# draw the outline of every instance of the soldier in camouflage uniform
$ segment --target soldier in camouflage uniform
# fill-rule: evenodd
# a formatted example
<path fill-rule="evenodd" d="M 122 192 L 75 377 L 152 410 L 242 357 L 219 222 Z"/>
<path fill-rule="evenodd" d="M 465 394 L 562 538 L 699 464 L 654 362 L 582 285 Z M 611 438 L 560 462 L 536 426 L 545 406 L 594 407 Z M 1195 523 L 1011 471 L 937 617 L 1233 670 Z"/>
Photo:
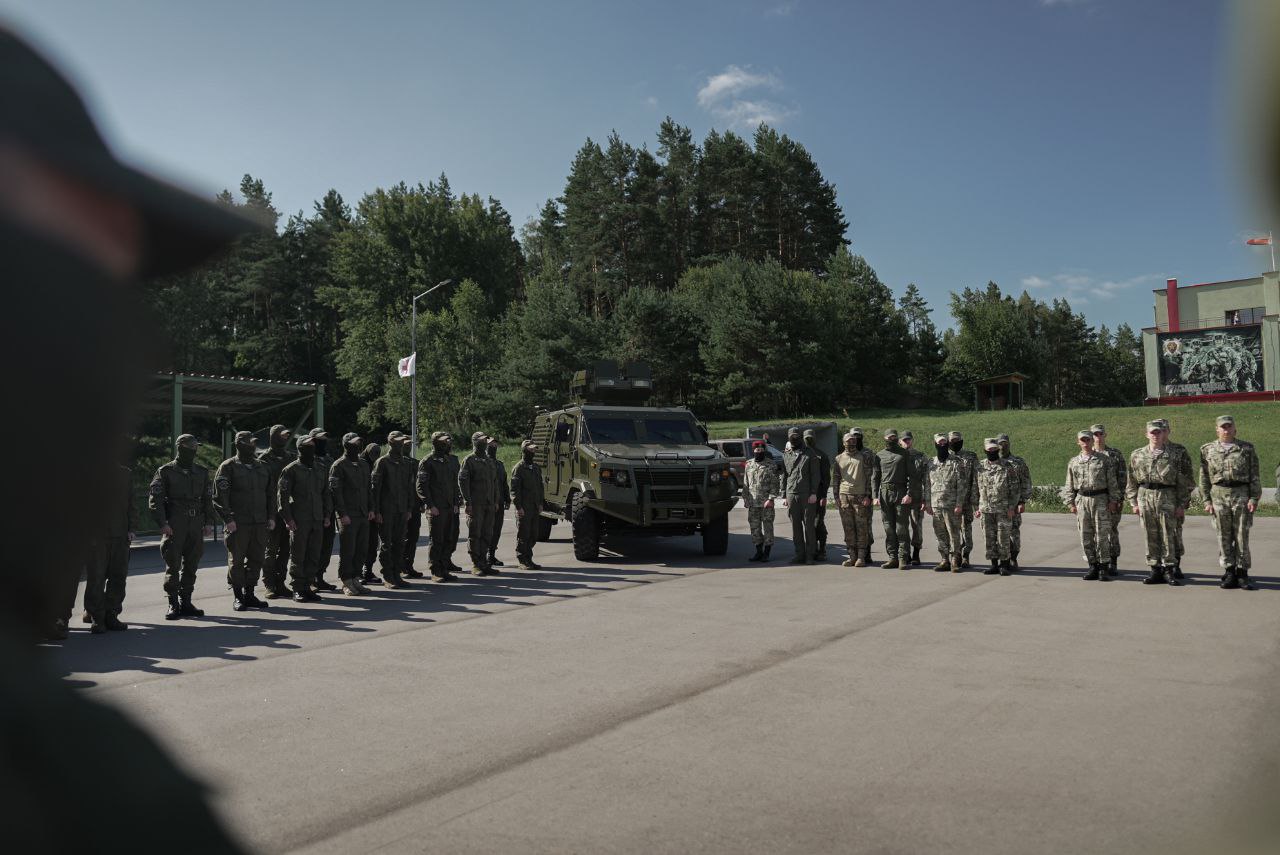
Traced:
<path fill-rule="evenodd" d="M 521 570 L 532 571 L 542 569 L 533 559 L 533 550 L 538 537 L 544 500 L 544 484 L 542 472 L 535 460 L 539 448 L 532 440 L 524 440 L 521 444 L 522 460 L 514 466 L 511 473 L 509 495 L 515 510 L 517 525 L 516 555 Z"/>
<path fill-rule="evenodd" d="M 1156 420 L 1161 426 L 1166 438 L 1166 445 L 1178 456 L 1180 465 L 1189 479 L 1194 483 L 1196 479 L 1195 467 L 1185 446 L 1171 440 L 1171 426 L 1168 419 L 1161 417 Z M 1183 539 L 1183 530 L 1185 522 L 1185 511 L 1189 507 L 1191 499 L 1188 495 L 1184 508 L 1184 515 L 1175 519 L 1175 530 L 1174 534 L 1175 550 L 1175 561 L 1171 572 L 1175 578 L 1180 580 L 1184 578 L 1180 565 L 1185 549 Z"/>
<path fill-rule="evenodd" d="M 1000 456 L 1000 443 L 993 437 L 984 440 L 985 459 L 978 463 L 977 480 L 979 497 L 975 517 L 982 518 L 986 548 L 986 556 L 991 564 L 983 574 L 1008 576 L 1012 573 L 1010 558 L 1011 551 L 1012 523 L 1021 494 L 1019 477 L 1011 464 Z"/>
<path fill-rule="evenodd" d="M 996 436 L 1001 448 L 1001 456 L 1012 465 L 1018 475 L 1020 482 L 1020 497 L 1012 523 L 1010 559 L 1010 565 L 1014 570 L 1018 570 L 1018 555 L 1020 551 L 1020 533 L 1022 517 L 1026 502 L 1030 500 L 1033 490 L 1029 466 L 1024 458 L 1011 454 L 1009 434 L 1000 433 Z"/>
<path fill-rule="evenodd" d="M 934 436 L 936 457 L 929 461 L 925 474 L 924 493 L 926 500 L 924 511 L 932 516 L 935 535 L 940 553 L 940 561 L 933 569 L 938 572 L 950 571 L 960 573 L 963 565 L 964 526 L 964 508 L 973 508 L 977 501 L 976 484 L 967 459 L 950 453 L 947 433 L 939 433 Z"/>
<path fill-rule="evenodd" d="M 1095 451 L 1106 454 L 1114 463 L 1118 480 L 1122 493 L 1127 492 L 1127 462 L 1125 456 L 1119 449 L 1106 445 L 1106 427 L 1101 424 L 1093 424 L 1090 429 Z M 1115 508 L 1111 513 L 1111 528 L 1110 561 L 1106 571 L 1113 577 L 1117 575 L 1117 563 L 1120 553 L 1119 525 L 1122 520 L 1124 501 L 1115 504 Z"/>
<path fill-rule="evenodd" d="M 871 528 L 872 510 L 872 478 L 877 465 L 876 455 L 862 444 L 864 433 L 861 427 L 854 427 L 844 437 L 844 450 L 834 458 L 831 477 L 848 553 L 843 566 L 863 567 L 867 564 L 866 556 Z"/>
<path fill-rule="evenodd" d="M 922 480 L 920 471 L 914 466 L 907 450 L 900 445 L 897 430 L 890 428 L 884 432 L 885 448 L 876 453 L 877 464 L 872 473 L 873 504 L 880 508 L 886 537 L 887 561 L 880 566 L 890 569 L 900 567 L 905 569 L 911 565 L 909 514 L 912 505 L 922 503 Z"/>
<path fill-rule="evenodd" d="M 290 574 L 294 600 L 298 602 L 320 602 L 314 584 L 320 561 L 322 531 L 332 526 L 332 499 L 329 487 L 329 472 L 316 458 L 315 442 L 319 436 L 313 433 L 300 436 L 297 441 L 298 457 L 282 470 L 277 486 L 277 502 L 290 534 Z"/>
<path fill-rule="evenodd" d="M 1147 422 L 1148 445 L 1135 450 L 1130 455 L 1128 470 L 1127 500 L 1134 512 L 1139 515 L 1146 539 L 1146 561 L 1151 570 L 1143 584 L 1167 583 L 1174 586 L 1182 584 L 1170 571 L 1176 559 L 1176 548 L 1174 542 L 1175 518 L 1184 513 L 1185 504 L 1193 486 L 1175 453 L 1166 446 L 1163 429 L 1158 421 Z"/>
<path fill-rule="evenodd" d="M 743 472 L 743 480 L 740 491 L 743 504 L 746 508 L 752 541 L 755 550 L 749 561 L 769 561 L 774 538 L 775 500 L 781 496 L 781 483 L 775 464 L 765 451 L 765 442 L 757 440 L 752 444 L 753 459 L 747 462 Z"/>
<path fill-rule="evenodd" d="M 974 480 L 971 493 L 976 497 L 978 493 L 977 484 L 978 458 L 974 452 L 963 448 L 963 438 L 960 431 L 951 431 L 948 435 L 950 454 L 962 458 L 968 462 L 971 476 Z M 975 504 L 965 507 L 963 515 L 964 524 L 963 567 L 969 567 L 971 554 L 974 545 L 973 528 L 973 523 L 975 516 Z"/>
<path fill-rule="evenodd" d="M 1211 514 L 1218 534 L 1220 553 L 1220 565 L 1223 569 L 1221 588 L 1254 589 L 1248 574 L 1251 562 L 1249 547 L 1249 532 L 1257 505 L 1261 498 L 1260 462 L 1254 445 L 1237 438 L 1234 417 L 1224 414 L 1216 419 L 1218 440 L 1201 446 L 1200 453 L 1199 489 L 1205 501 L 1204 510 Z"/>
<path fill-rule="evenodd" d="M 407 587 L 402 574 L 405 548 L 404 544 L 406 529 L 415 502 L 413 495 L 413 471 L 404 453 L 410 437 L 397 429 L 388 433 L 389 451 L 375 462 L 371 476 L 371 504 L 379 530 L 381 544 L 379 556 L 384 586 L 398 590 Z"/>
<path fill-rule="evenodd" d="M 1077 436 L 1081 452 L 1069 461 L 1062 496 L 1064 502 L 1076 517 L 1084 557 L 1090 568 L 1083 578 L 1087 580 L 1107 580 L 1110 560 L 1112 511 L 1124 498 L 1113 457 L 1095 450 L 1093 435 L 1089 430 L 1081 430 Z"/>
<path fill-rule="evenodd" d="M 361 454 L 362 437 L 353 432 L 347 432 L 342 439 L 343 456 L 337 459 L 329 469 L 328 484 L 333 509 L 340 535 L 339 544 L 339 577 L 344 595 L 357 597 L 371 592 L 361 581 L 361 572 L 368 546 L 369 529 L 374 516 L 371 501 L 371 467 Z"/>
<path fill-rule="evenodd" d="M 262 572 L 262 580 L 267 592 L 267 599 L 279 599 L 291 596 L 285 582 L 288 569 L 290 534 L 276 504 L 276 499 L 279 475 L 286 465 L 296 458 L 295 454 L 287 449 L 287 443 L 292 434 L 284 425 L 276 424 L 269 429 L 269 447 L 258 454 L 258 458 L 267 468 L 270 478 L 269 488 L 272 499 L 272 512 L 275 523 L 274 531 L 269 531 Z"/>
<path fill-rule="evenodd" d="M 437 582 L 455 581 L 456 577 L 451 558 L 456 543 L 453 539 L 454 523 L 461 500 L 458 484 L 459 467 L 456 457 L 451 454 L 451 438 L 446 432 L 437 430 L 431 434 L 432 454 L 423 458 L 418 467 L 416 478 L 416 494 L 429 516 L 430 548 L 429 552 L 430 572 Z"/>
<path fill-rule="evenodd" d="M 166 619 L 173 620 L 183 617 L 204 617 L 204 612 L 191 603 L 199 560 L 203 553 L 203 539 L 212 535 L 213 508 L 211 479 L 208 470 L 194 461 L 199 443 L 194 435 L 184 434 L 177 439 L 176 459 L 158 468 L 150 486 L 148 503 L 154 519 L 162 534 L 161 553 L 165 563 L 164 589 L 169 601 Z"/>
<path fill-rule="evenodd" d="M 908 511 L 911 551 L 909 560 L 913 565 L 921 562 L 920 554 L 923 544 L 923 524 L 924 508 L 929 495 L 924 491 L 921 501 L 914 503 Z M 900 443 L 908 452 L 912 465 L 917 471 L 917 476 L 923 484 L 929 465 L 929 461 L 925 454 L 914 447 L 913 431 L 907 430 L 901 433 Z"/>

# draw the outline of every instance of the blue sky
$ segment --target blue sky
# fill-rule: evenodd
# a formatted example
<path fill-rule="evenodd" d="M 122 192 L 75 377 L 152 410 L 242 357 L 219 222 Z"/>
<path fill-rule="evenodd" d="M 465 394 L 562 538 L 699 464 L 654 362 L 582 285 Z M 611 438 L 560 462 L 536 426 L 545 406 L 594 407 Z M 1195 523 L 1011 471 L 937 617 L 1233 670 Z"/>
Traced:
<path fill-rule="evenodd" d="M 650 143 L 666 114 L 703 136 L 712 127 L 748 132 L 763 117 L 808 147 L 839 193 L 853 246 L 897 293 L 914 280 L 934 307 L 938 325 L 949 326 L 948 293 L 994 280 L 1008 291 L 1065 297 L 1093 323 L 1151 325 L 1152 290 L 1171 276 L 1186 284 L 1251 276 L 1269 267 L 1265 249 L 1245 248 L 1243 238 L 1268 225 L 1252 214 L 1237 174 L 1228 106 L 1228 20 L 1220 0 L 919 0 L 676 2 L 219 2 L 0 0 L 0 15 L 43 44 L 89 93 L 98 116 L 123 154 L 210 192 L 235 185 L 246 171 L 263 179 L 284 213 L 306 210 L 332 186 L 353 204 L 364 192 L 402 180 L 413 184 L 446 173 L 456 191 L 496 196 L 519 225 L 561 189 L 572 156 L 588 136 L 601 140 L 614 128 L 631 143 Z"/>

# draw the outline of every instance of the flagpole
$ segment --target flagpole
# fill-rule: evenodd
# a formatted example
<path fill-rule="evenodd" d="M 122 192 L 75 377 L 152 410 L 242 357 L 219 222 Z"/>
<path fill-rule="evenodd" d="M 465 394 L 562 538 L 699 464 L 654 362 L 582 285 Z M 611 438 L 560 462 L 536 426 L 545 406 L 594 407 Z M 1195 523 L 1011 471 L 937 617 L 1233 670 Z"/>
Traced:
<path fill-rule="evenodd" d="M 414 296 L 412 302 L 411 341 L 411 349 L 412 371 L 410 376 L 411 382 L 411 454 L 417 454 L 418 437 L 417 430 L 418 415 L 416 395 L 416 328 L 417 306 L 418 301 L 440 288 L 447 285 L 453 284 L 454 280 L 450 278 L 442 281 L 418 295 Z"/>
<path fill-rule="evenodd" d="M 1271 271 L 1276 272 L 1275 251 L 1274 242 L 1272 233 L 1269 229 L 1269 235 L 1268 240 L 1271 257 Z"/>

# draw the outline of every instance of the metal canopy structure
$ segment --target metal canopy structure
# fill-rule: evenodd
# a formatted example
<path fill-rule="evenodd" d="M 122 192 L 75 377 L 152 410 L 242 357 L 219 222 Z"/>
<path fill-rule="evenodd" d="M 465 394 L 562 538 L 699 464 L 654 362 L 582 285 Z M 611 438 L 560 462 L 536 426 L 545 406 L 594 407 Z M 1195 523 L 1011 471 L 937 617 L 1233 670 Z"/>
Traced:
<path fill-rule="evenodd" d="M 222 423 L 224 452 L 230 448 L 230 436 L 251 417 L 263 416 L 275 410 L 301 402 L 309 403 L 294 429 L 295 435 L 309 418 L 318 426 L 324 426 L 324 384 L 222 376 L 162 372 L 154 375 L 143 398 L 142 409 L 153 412 L 170 412 L 171 446 L 183 432 L 183 414 L 197 414 L 219 418 Z"/>
<path fill-rule="evenodd" d="M 1016 372 L 1004 374 L 979 380 L 974 383 L 975 393 L 975 411 L 992 410 L 1002 410 L 1024 407 L 1023 384 L 1030 376 Z"/>

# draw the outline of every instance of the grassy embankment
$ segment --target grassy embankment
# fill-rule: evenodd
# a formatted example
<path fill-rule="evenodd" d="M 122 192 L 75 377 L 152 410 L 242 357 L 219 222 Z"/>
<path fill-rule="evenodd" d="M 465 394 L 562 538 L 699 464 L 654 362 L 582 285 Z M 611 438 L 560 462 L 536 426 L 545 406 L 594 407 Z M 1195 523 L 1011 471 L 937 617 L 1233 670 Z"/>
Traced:
<path fill-rule="evenodd" d="M 1060 485 L 1064 479 L 1067 460 L 1078 451 L 1075 433 L 1096 423 L 1107 425 L 1108 443 L 1127 454 L 1146 442 L 1145 423 L 1160 416 L 1170 420 L 1172 439 L 1186 446 L 1198 471 L 1200 445 L 1215 439 L 1215 417 L 1226 412 L 1236 417 L 1240 436 L 1256 445 L 1259 454 L 1263 487 L 1276 487 L 1275 469 L 1280 460 L 1280 405 L 1268 401 L 1231 404 L 1192 404 L 1180 406 L 1057 410 L 1022 410 L 987 413 L 930 410 L 902 411 L 879 409 L 812 417 L 809 421 L 837 421 L 842 432 L 857 424 L 866 431 L 869 447 L 880 448 L 880 434 L 885 428 L 910 429 L 915 434 L 917 447 L 929 454 L 933 433 L 958 430 L 965 436 L 965 447 L 981 455 L 983 438 L 1003 432 L 1010 434 L 1013 451 L 1027 459 L 1036 485 Z M 783 421 L 768 419 L 748 421 L 716 421 L 709 424 L 713 438 L 741 437 L 749 425 Z M 1047 498 L 1042 490 L 1030 509 L 1038 511 L 1065 511 L 1057 497 Z M 1269 516 L 1280 516 L 1280 507 L 1268 501 L 1259 512 Z M 1193 513 L 1201 506 L 1193 503 Z"/>

